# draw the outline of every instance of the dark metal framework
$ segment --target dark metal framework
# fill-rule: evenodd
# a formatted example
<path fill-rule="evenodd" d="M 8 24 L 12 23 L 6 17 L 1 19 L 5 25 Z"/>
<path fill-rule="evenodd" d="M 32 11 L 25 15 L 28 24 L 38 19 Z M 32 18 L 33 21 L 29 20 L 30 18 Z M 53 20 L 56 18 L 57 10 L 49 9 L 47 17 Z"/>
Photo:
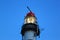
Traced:
<path fill-rule="evenodd" d="M 40 31 L 37 24 L 29 23 L 25 24 L 22 26 L 22 28 L 21 33 L 23 37 L 25 35 L 23 34 L 27 31 L 34 31 L 38 37 L 40 33 Z"/>

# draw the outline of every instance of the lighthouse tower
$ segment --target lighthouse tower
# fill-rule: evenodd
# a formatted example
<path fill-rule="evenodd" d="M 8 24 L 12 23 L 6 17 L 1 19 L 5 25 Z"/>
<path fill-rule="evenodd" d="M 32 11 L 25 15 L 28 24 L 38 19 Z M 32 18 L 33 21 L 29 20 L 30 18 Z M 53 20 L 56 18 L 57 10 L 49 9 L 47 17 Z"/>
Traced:
<path fill-rule="evenodd" d="M 24 21 L 24 25 L 23 23 L 21 33 L 22 35 L 22 40 L 36 40 L 36 37 L 40 35 L 40 31 L 37 23 L 37 20 L 33 12 L 31 10 L 30 13 L 29 11 L 25 17 Z M 30 10 L 29 7 L 28 9 Z"/>

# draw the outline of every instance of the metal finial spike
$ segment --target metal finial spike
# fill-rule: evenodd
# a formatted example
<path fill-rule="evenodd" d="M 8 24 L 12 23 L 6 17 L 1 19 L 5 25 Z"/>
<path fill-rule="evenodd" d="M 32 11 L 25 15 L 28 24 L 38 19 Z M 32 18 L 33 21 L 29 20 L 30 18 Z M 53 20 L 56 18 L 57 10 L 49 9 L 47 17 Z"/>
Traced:
<path fill-rule="evenodd" d="M 27 6 L 27 9 L 31 12 L 30 8 Z"/>

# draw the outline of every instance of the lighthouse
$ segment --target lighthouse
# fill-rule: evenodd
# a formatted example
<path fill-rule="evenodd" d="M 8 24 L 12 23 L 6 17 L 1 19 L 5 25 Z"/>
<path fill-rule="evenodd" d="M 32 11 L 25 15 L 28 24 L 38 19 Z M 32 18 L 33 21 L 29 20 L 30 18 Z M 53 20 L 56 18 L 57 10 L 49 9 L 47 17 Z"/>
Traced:
<path fill-rule="evenodd" d="M 38 25 L 37 18 L 36 18 L 34 13 L 27 7 L 30 11 L 31 12 L 28 12 L 24 19 L 24 25 L 23 23 L 21 31 L 22 39 L 23 40 L 36 40 L 38 35 L 39 37 L 40 35 L 40 30 Z"/>

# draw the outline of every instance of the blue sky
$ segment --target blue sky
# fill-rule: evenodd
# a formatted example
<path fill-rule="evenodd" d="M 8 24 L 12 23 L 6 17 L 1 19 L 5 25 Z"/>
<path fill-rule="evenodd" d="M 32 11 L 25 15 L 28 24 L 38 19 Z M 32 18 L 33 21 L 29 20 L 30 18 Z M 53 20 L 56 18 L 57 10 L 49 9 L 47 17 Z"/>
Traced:
<path fill-rule="evenodd" d="M 60 40 L 60 0 L 0 0 L 0 40 L 22 40 L 22 37 L 20 33 L 21 31 L 21 27 L 23 24 L 25 15 L 29 12 L 27 8 L 25 7 L 29 6 L 32 11 L 33 13 L 34 11 L 36 18 L 37 16 L 38 25 L 39 23 L 40 28 L 44 28 L 44 31 L 41 32 L 40 38 L 36 39 L 39 40 Z"/>

